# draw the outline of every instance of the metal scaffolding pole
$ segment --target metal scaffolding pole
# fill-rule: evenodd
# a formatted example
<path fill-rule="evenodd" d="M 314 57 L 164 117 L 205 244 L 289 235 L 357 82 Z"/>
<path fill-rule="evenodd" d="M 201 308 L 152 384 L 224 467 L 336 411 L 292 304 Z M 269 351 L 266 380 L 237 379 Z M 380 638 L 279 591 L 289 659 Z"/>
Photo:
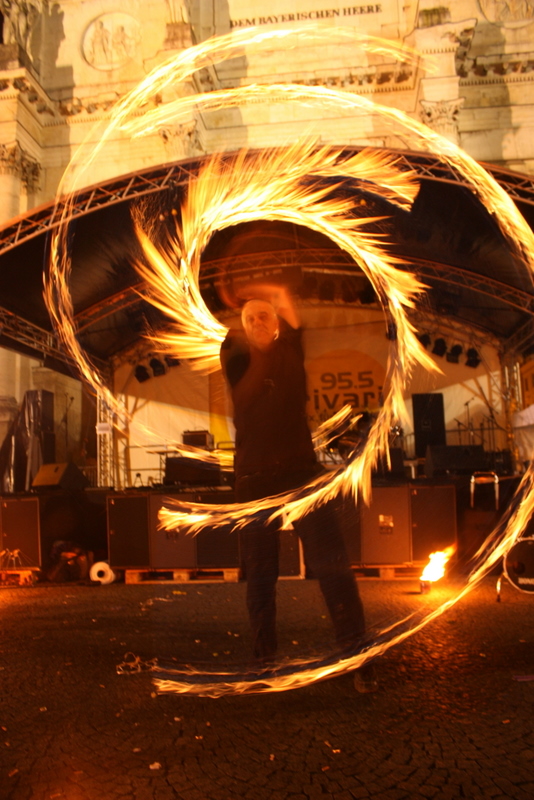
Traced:
<path fill-rule="evenodd" d="M 115 482 L 113 474 L 114 454 L 113 412 L 109 407 L 102 395 L 99 395 L 97 399 L 97 423 L 96 427 L 97 435 L 97 485 L 100 487 L 113 487 Z"/>

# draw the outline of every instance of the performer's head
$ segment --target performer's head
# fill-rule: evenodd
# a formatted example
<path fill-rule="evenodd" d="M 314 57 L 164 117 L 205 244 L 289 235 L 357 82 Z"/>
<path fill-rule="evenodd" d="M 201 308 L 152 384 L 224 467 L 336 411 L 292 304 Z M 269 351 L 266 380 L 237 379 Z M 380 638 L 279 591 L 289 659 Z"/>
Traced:
<path fill-rule="evenodd" d="M 266 350 L 270 348 L 274 341 L 278 338 L 279 332 L 279 319 L 273 306 L 270 302 L 259 299 L 249 299 L 243 307 L 241 317 L 243 327 L 248 340 L 251 344 L 260 350 Z"/>

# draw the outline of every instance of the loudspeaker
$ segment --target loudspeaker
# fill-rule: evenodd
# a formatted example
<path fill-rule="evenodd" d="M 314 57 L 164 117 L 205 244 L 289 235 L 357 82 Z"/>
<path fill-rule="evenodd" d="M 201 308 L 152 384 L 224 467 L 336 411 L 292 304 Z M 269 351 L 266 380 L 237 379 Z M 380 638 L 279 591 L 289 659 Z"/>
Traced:
<path fill-rule="evenodd" d="M 485 471 L 488 467 L 487 455 L 481 445 L 472 445 L 466 446 L 456 445 L 454 446 L 432 446 L 427 449 L 425 463 L 425 473 L 428 478 L 451 475 L 471 475 L 477 471 Z"/>
<path fill-rule="evenodd" d="M 211 450 L 214 448 L 214 437 L 206 430 L 197 430 L 195 431 L 183 431 L 182 438 L 183 445 Z"/>
<path fill-rule="evenodd" d="M 402 481 L 406 479 L 404 464 L 404 453 L 401 447 L 393 447 L 389 449 L 390 460 L 390 466 L 388 467 L 386 456 L 380 458 L 376 468 L 373 472 L 373 479 L 385 480 Z"/>
<path fill-rule="evenodd" d="M 362 504 L 361 513 L 361 531 L 362 563 L 372 565 L 403 564 L 411 561 L 411 533 L 410 494 L 407 486 L 397 487 L 374 487 L 372 493 L 372 500 L 370 506 Z"/>
<path fill-rule="evenodd" d="M 362 565 L 400 565 L 415 562 L 426 563 L 430 554 L 456 544 L 457 538 L 455 486 L 418 486 L 409 485 L 396 487 L 373 487 L 371 506 L 361 506 Z"/>
<path fill-rule="evenodd" d="M 81 490 L 89 486 L 89 481 L 83 473 L 71 462 L 65 463 L 43 464 L 38 471 L 32 483 L 32 488 L 59 488 L 72 491 Z"/>
<path fill-rule="evenodd" d="M 488 454 L 488 460 L 492 470 L 496 472 L 500 476 L 509 475 L 513 475 L 514 471 L 514 461 L 512 452 L 509 450 L 503 450 L 501 451 L 495 451 Z"/>
<path fill-rule="evenodd" d="M 415 443 L 415 453 L 418 458 L 424 458 L 428 446 L 444 446 L 446 442 L 446 436 L 443 395 L 440 393 L 412 394 Z"/>
<path fill-rule="evenodd" d="M 221 484 L 221 469 L 219 463 L 209 462 L 201 462 L 196 459 L 182 456 L 175 457 L 167 457 L 165 461 L 164 485 L 203 486 L 217 486 Z"/>
<path fill-rule="evenodd" d="M 19 566 L 24 567 L 41 567 L 40 531 L 39 522 L 39 502 L 37 498 L 4 498 L 0 502 L 1 540 L 1 550 L 20 551 L 15 560 L 4 557 L 4 563 L 15 568 Z"/>
<path fill-rule="evenodd" d="M 109 563 L 111 568 L 150 568 L 149 540 L 148 534 L 149 528 L 148 494 L 132 495 L 118 495 L 108 496 L 107 505 L 108 542 Z"/>
<path fill-rule="evenodd" d="M 427 561 L 430 553 L 443 550 L 456 543 L 457 535 L 456 488 L 452 486 L 411 486 L 412 557 L 413 561 Z"/>
<path fill-rule="evenodd" d="M 108 495 L 108 537 L 109 563 L 111 568 L 178 569 L 219 569 L 240 566 L 238 532 L 224 529 L 206 529 L 195 535 L 184 531 L 165 531 L 158 528 L 158 513 L 169 496 L 162 494 L 127 494 Z M 172 496 L 183 501 L 211 504 L 225 504 L 233 501 L 233 492 L 225 490 L 199 493 L 189 492 Z"/>

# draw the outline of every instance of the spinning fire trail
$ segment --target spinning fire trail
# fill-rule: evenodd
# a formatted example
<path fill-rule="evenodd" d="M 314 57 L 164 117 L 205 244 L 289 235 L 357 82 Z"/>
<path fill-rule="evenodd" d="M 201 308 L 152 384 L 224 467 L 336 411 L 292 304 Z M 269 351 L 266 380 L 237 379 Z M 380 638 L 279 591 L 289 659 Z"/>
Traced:
<path fill-rule="evenodd" d="M 348 158 L 338 147 L 318 145 L 312 131 L 304 131 L 301 140 L 287 147 L 264 151 L 214 155 L 192 178 L 178 218 L 175 234 L 162 250 L 151 240 L 152 220 L 139 208 L 134 222 L 145 257 L 136 267 L 146 283 L 145 297 L 172 320 L 172 327 L 153 339 L 157 346 L 207 372 L 218 368 L 218 353 L 227 329 L 211 315 L 199 291 L 200 259 L 213 233 L 236 224 L 260 219 L 288 221 L 324 234 L 352 257 L 356 269 L 364 272 L 380 299 L 389 331 L 393 331 L 382 408 L 362 448 L 354 452 L 344 467 L 294 492 L 248 504 L 221 506 L 182 503 L 170 500 L 159 516 L 163 529 L 186 528 L 193 534 L 205 527 L 242 526 L 259 513 L 290 523 L 338 494 L 369 500 L 371 470 L 381 455 L 388 455 L 388 431 L 404 415 L 403 390 L 416 363 L 431 371 L 437 368 L 418 340 L 408 314 L 425 288 L 387 252 L 387 243 L 365 230 L 372 220 L 352 217 L 353 200 L 336 197 L 325 185 L 324 178 L 348 178 L 391 203 L 409 209 L 418 188 L 414 175 L 397 167 L 395 157 L 368 150 Z M 512 249 L 534 272 L 534 235 L 511 200 L 489 174 L 457 146 L 396 109 L 382 106 L 356 94 L 327 88 L 295 85 L 252 85 L 204 94 L 189 94 L 164 105 L 151 106 L 153 96 L 171 88 L 176 96 L 186 79 L 206 65 L 241 55 L 251 58 L 260 51 L 320 42 L 357 44 L 362 53 L 380 53 L 415 68 L 423 59 L 412 50 L 347 29 L 308 26 L 294 30 L 262 32 L 250 28 L 202 43 L 165 62 L 115 107 L 110 120 L 90 135 L 92 140 L 79 149 L 64 175 L 56 213 L 62 221 L 53 242 L 49 272 L 45 282 L 45 297 L 54 327 L 87 382 L 121 420 L 126 414 L 78 343 L 68 282 L 71 268 L 68 241 L 69 223 L 76 192 L 89 184 L 90 167 L 116 136 L 141 137 L 157 132 L 162 126 L 189 120 L 194 113 L 242 106 L 248 103 L 288 103 L 307 106 L 349 118 L 364 115 L 379 119 L 383 125 L 399 130 L 411 148 L 433 153 L 454 169 L 497 220 Z M 282 674 L 242 676 L 176 671 L 156 680 L 159 691 L 217 696 L 221 694 L 288 690 L 353 669 L 417 631 L 463 597 L 500 560 L 525 527 L 534 509 L 533 474 L 531 466 L 524 477 L 514 506 L 481 550 L 480 560 L 457 596 L 426 616 L 410 618 L 381 633 L 360 654 L 333 663 L 296 663 Z M 337 421 L 332 419 L 320 433 L 327 438 Z M 350 417 L 350 409 L 344 409 L 341 416 Z"/>

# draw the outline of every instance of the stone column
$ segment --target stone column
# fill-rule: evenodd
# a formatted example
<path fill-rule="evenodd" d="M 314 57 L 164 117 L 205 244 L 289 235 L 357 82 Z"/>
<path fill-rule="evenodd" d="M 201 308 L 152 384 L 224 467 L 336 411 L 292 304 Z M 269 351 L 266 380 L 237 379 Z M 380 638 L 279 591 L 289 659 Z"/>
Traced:
<path fill-rule="evenodd" d="M 23 150 L 18 143 L 10 145 L 0 144 L 0 224 L 7 221 L 21 213 L 21 194 L 24 193 L 30 196 L 36 193 L 39 187 L 39 180 L 41 169 L 40 165 Z"/>
<path fill-rule="evenodd" d="M 459 143 L 457 118 L 464 99 L 459 97 L 459 74 L 461 66 L 467 55 L 477 22 L 477 19 L 467 19 L 457 22 L 444 21 L 440 15 L 434 16 L 429 10 L 420 12 L 419 27 L 415 30 L 410 42 L 418 50 L 429 58 L 429 67 L 425 76 L 421 78 L 419 88 L 419 100 L 421 108 L 421 119 L 431 128 L 456 144 Z"/>

